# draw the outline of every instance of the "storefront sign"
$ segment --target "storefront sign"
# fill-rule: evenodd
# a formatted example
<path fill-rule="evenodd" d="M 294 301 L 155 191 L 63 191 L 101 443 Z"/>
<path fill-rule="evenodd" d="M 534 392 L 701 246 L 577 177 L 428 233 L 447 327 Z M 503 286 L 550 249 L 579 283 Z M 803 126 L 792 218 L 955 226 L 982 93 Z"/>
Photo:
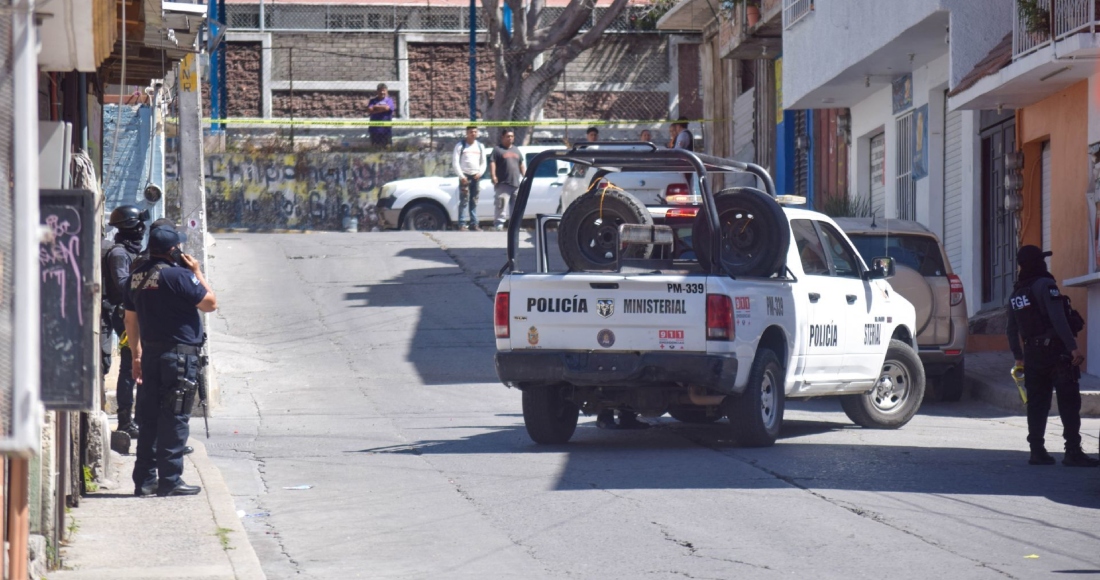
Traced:
<path fill-rule="evenodd" d="M 912 95 L 912 74 L 907 74 L 895 78 L 892 82 L 893 112 L 896 115 L 912 107 L 913 106 Z"/>
<path fill-rule="evenodd" d="M 928 116 L 929 106 L 925 104 L 913 112 L 912 119 L 911 141 L 912 161 L 911 179 L 918 180 L 927 176 L 929 163 L 928 146 Z"/>

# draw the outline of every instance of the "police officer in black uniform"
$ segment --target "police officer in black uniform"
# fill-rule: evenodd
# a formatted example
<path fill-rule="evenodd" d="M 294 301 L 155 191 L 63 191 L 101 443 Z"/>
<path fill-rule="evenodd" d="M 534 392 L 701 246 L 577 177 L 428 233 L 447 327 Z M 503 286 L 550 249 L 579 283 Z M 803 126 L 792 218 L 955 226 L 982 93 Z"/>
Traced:
<path fill-rule="evenodd" d="M 1007 336 L 1018 367 L 1023 365 L 1027 395 L 1028 440 L 1030 447 L 1029 465 L 1052 465 L 1056 461 L 1045 449 L 1044 436 L 1054 390 L 1057 395 L 1065 442 L 1063 465 L 1074 467 L 1096 467 L 1100 462 L 1088 456 L 1081 448 L 1080 421 L 1081 398 L 1079 386 L 1079 365 L 1084 361 L 1067 318 L 1067 305 L 1046 265 L 1044 257 L 1052 255 L 1033 245 L 1025 245 L 1018 250 L 1017 262 L 1020 269 L 1017 282 L 1009 302 Z"/>
<path fill-rule="evenodd" d="M 145 222 L 149 214 L 132 205 L 121 205 L 111 212 L 108 223 L 117 229 L 113 242 L 103 254 L 102 273 L 105 303 L 103 309 L 104 328 L 103 337 L 108 345 L 111 331 L 120 337 L 120 362 L 116 392 L 118 407 L 118 421 L 117 432 L 125 435 L 120 443 L 120 452 L 129 452 L 130 440 L 138 437 L 138 426 L 132 419 L 135 385 L 132 373 L 132 353 L 125 333 L 123 300 L 128 291 L 133 262 L 140 252 L 146 228 Z M 109 346 L 105 346 L 103 373 L 107 373 L 110 366 Z"/>
<path fill-rule="evenodd" d="M 187 238 L 173 227 L 159 227 L 150 232 L 148 248 L 150 259 L 133 272 L 126 302 L 126 326 L 134 353 L 134 376 L 143 387 L 136 416 L 143 435 L 139 438 L 133 477 L 136 496 L 155 494 L 159 496 L 194 495 L 201 491 L 201 487 L 188 485 L 181 479 L 185 446 L 189 433 L 190 412 L 196 396 L 203 331 L 200 312 L 213 312 L 216 308 L 216 298 L 195 259 L 181 252 L 180 246 Z"/>

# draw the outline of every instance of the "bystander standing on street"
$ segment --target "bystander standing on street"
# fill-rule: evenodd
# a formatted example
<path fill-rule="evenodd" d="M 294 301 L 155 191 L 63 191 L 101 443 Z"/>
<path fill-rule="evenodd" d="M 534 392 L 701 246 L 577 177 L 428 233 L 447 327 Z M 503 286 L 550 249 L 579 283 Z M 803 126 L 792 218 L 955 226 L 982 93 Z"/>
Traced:
<path fill-rule="evenodd" d="M 502 131 L 499 145 L 493 149 L 489 166 L 491 179 L 494 186 L 494 199 L 495 205 L 494 228 L 499 231 L 504 229 L 515 194 L 521 182 L 526 169 L 525 161 L 522 152 L 514 144 L 514 130 L 506 128 Z"/>
<path fill-rule="evenodd" d="M 471 230 L 476 231 L 480 229 L 476 212 L 479 194 L 480 180 L 486 169 L 486 157 L 483 146 L 478 140 L 479 132 L 477 126 L 467 126 L 465 139 L 455 146 L 453 156 L 453 168 L 459 179 L 459 188 L 460 196 L 458 212 L 458 227 L 460 231 Z"/>
<path fill-rule="evenodd" d="M 670 129 L 670 143 L 668 147 L 694 151 L 694 137 L 688 128 L 689 123 L 686 117 L 681 116 L 678 121 L 671 124 Z"/>
<path fill-rule="evenodd" d="M 597 127 L 593 126 L 587 129 L 586 134 L 586 138 L 588 142 L 595 142 L 599 140 L 599 131 Z"/>
<path fill-rule="evenodd" d="M 392 121 L 395 108 L 395 103 L 388 93 L 388 86 L 381 82 L 377 87 L 377 95 L 368 102 L 369 121 Z M 389 147 L 392 143 L 392 127 L 388 125 L 378 126 L 371 124 L 369 131 L 371 142 L 373 146 Z"/>
<path fill-rule="evenodd" d="M 652 137 L 651 132 L 647 129 L 643 129 L 640 134 L 640 140 L 643 142 L 652 142 Z"/>
<path fill-rule="evenodd" d="M 197 391 L 201 361 L 200 353 L 203 337 L 203 327 L 200 312 L 213 312 L 217 306 L 216 298 L 195 259 L 181 252 L 180 246 L 187 238 L 173 227 L 161 227 L 150 231 L 148 247 L 150 259 L 132 274 L 129 293 L 125 300 L 125 323 L 133 354 L 133 374 L 142 391 L 138 406 L 137 420 L 144 435 L 139 437 L 133 477 L 136 496 L 156 494 L 160 496 L 193 495 L 202 491 L 199 486 L 187 485 L 181 478 L 191 410 Z"/>
<path fill-rule="evenodd" d="M 1044 257 L 1052 255 L 1033 245 L 1025 245 L 1017 251 L 1019 273 L 1014 291 L 1009 299 L 1007 337 L 1017 365 L 1024 368 L 1027 401 L 1028 441 L 1030 448 L 1029 465 L 1052 465 L 1056 460 L 1046 451 L 1044 437 L 1053 394 L 1056 390 L 1065 443 L 1064 465 L 1075 467 L 1096 467 L 1100 462 L 1088 456 L 1081 448 L 1080 425 L 1081 394 L 1079 386 L 1080 364 L 1085 360 L 1075 340 L 1077 328 L 1071 323 L 1072 313 L 1053 276 L 1048 271 Z"/>

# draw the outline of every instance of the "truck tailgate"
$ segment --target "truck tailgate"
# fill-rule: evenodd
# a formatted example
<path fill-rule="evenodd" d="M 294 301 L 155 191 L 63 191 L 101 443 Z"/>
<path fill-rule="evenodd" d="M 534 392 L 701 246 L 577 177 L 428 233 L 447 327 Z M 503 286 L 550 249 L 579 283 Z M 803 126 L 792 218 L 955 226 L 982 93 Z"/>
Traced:
<path fill-rule="evenodd" d="M 512 349 L 546 349 L 569 350 L 705 352 L 706 275 L 626 274 L 569 273 L 512 275 L 510 282 L 510 343 Z"/>

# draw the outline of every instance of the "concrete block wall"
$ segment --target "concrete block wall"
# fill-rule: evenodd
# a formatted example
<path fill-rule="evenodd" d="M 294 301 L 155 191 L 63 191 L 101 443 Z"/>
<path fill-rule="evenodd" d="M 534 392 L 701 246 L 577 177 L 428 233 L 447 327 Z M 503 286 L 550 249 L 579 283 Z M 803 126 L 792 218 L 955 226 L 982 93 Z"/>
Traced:
<path fill-rule="evenodd" d="M 458 43 L 438 43 L 408 43 L 407 48 L 408 59 L 409 113 L 411 118 L 469 118 L 469 46 Z M 495 93 L 495 70 L 491 53 L 485 45 L 478 45 L 478 93 Z"/>
<path fill-rule="evenodd" d="M 262 44 L 258 42 L 226 43 L 226 55 L 228 106 L 227 114 L 231 117 L 259 118 L 263 116 L 263 78 L 262 74 L 263 54 Z"/>
<path fill-rule="evenodd" d="M 272 81 L 288 81 L 291 77 L 290 63 L 293 58 L 293 81 L 325 81 L 329 82 L 352 81 L 374 81 L 380 79 L 398 79 L 395 35 L 387 33 L 280 33 L 271 35 Z"/>

